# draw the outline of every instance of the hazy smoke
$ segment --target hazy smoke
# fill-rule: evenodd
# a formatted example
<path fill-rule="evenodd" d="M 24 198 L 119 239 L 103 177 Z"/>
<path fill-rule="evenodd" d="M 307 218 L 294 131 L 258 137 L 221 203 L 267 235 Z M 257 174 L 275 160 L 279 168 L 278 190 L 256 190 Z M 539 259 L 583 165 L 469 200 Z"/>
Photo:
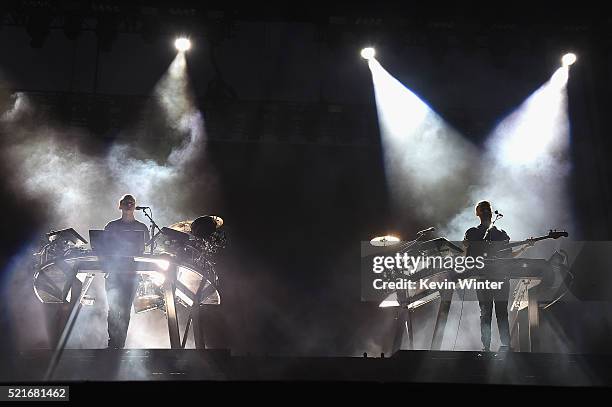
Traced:
<path fill-rule="evenodd" d="M 566 181 L 570 168 L 568 153 L 569 139 L 566 93 L 567 70 L 563 67 L 512 114 L 500 123 L 489 138 L 484 151 L 480 151 L 445 123 L 432 109 L 392 76 L 376 60 L 370 60 L 384 151 L 387 179 L 394 203 L 398 208 L 417 215 L 426 223 L 435 223 L 450 240 L 461 240 L 466 229 L 478 222 L 474 214 L 474 206 L 479 200 L 488 199 L 505 217 L 498 222 L 516 238 L 526 238 L 554 227 L 572 228 L 570 213 L 567 203 Z"/>
<path fill-rule="evenodd" d="M 373 77 L 384 155 L 387 179 L 396 213 L 415 215 L 425 223 L 436 222 L 453 216 L 458 205 L 465 205 L 465 191 L 469 184 L 478 154 L 477 149 L 464 139 L 428 106 L 407 88 L 394 78 L 375 60 L 370 60 L 369 64 Z"/>
<path fill-rule="evenodd" d="M 475 222 L 474 206 L 479 200 L 488 199 L 504 216 L 497 224 L 507 230 L 513 240 L 521 240 L 534 235 L 544 234 L 551 228 L 561 228 L 571 230 L 573 226 L 568 202 L 567 179 L 571 168 L 569 156 L 569 123 L 567 115 L 567 100 L 565 84 L 562 71 L 557 71 L 550 80 L 528 98 L 519 108 L 500 123 L 489 137 L 484 158 L 479 163 L 481 178 L 477 184 L 468 190 L 469 202 L 444 228 L 447 235 L 452 239 L 462 239 L 464 231 Z"/>
<path fill-rule="evenodd" d="M 55 123 L 38 110 L 25 94 L 14 94 L 12 106 L 2 115 L 0 126 L 7 136 L 3 143 L 0 157 L 13 170 L 10 181 L 15 191 L 42 202 L 47 209 L 46 223 L 39 232 L 44 233 L 51 229 L 74 228 L 86 238 L 88 229 L 102 229 L 108 221 L 119 217 L 118 202 L 123 194 L 130 193 L 136 197 L 137 204 L 151 206 L 159 227 L 187 219 L 192 219 L 199 214 L 196 205 L 184 204 L 193 194 L 195 182 L 191 176 L 194 165 L 204 155 L 205 137 L 203 116 L 197 109 L 189 89 L 183 54 L 178 54 L 168 71 L 155 87 L 148 113 L 152 110 L 158 112 L 156 119 L 164 123 L 162 139 L 157 139 L 147 132 L 128 129 L 121 132 L 117 139 L 127 141 L 114 143 L 110 148 L 103 148 L 83 131 L 64 127 Z M 106 313 L 102 281 L 95 281 L 91 292 L 99 300 L 96 306 L 84 309 L 75 331 L 87 337 L 85 347 L 106 346 Z M 26 298 L 33 298 L 31 283 L 23 284 L 31 278 L 30 271 L 18 268 L 13 270 L 14 304 L 23 304 Z M 162 324 L 150 324 L 158 326 L 160 335 L 167 335 L 167 327 Z M 77 335 L 71 339 L 74 346 L 79 346 Z M 130 330 L 153 336 L 150 331 Z M 137 337 L 131 341 L 143 345 Z M 162 147 L 169 144 L 169 149 L 164 152 Z M 157 318 L 165 321 L 161 313 Z M 88 326 L 79 330 L 79 325 Z M 139 219 L 148 224 L 147 219 Z"/>
<path fill-rule="evenodd" d="M 436 224 L 442 235 L 451 240 L 462 240 L 466 230 L 479 222 L 474 213 L 474 205 L 481 200 L 489 200 L 504 216 L 496 224 L 507 231 L 513 240 L 522 240 L 532 236 L 545 234 L 550 228 L 573 229 L 567 194 L 567 178 L 571 168 L 568 155 L 569 145 L 569 127 L 566 96 L 567 68 L 560 68 L 547 83 L 535 92 L 513 113 L 501 122 L 490 136 L 483 151 L 479 151 L 451 128 L 420 99 L 392 76 L 375 60 L 370 60 L 383 145 L 387 179 L 392 198 L 397 210 L 414 214 L 424 223 Z M 449 316 L 443 347 L 447 349 L 478 349 L 480 343 L 478 321 L 479 310 L 476 302 L 465 302 L 462 311 L 456 306 L 462 302 L 456 300 Z M 531 256 L 548 257 L 552 247 L 560 242 L 545 244 L 531 250 Z M 455 343 L 454 339 L 460 322 L 462 327 Z"/>
<path fill-rule="evenodd" d="M 13 175 L 13 184 L 23 186 L 24 193 L 44 200 L 53 212 L 49 219 L 49 227 L 55 228 L 72 227 L 86 234 L 87 230 L 94 227 L 102 227 L 108 220 L 119 217 L 118 201 L 123 194 L 132 193 L 140 204 L 151 205 L 155 211 L 156 220 L 160 225 L 172 223 L 193 215 L 169 203 L 167 197 L 190 193 L 187 189 L 189 181 L 185 176 L 188 167 L 204 150 L 204 125 L 202 115 L 194 106 L 186 86 L 185 70 L 176 68 L 185 64 L 182 55 L 174 61 L 166 75 L 155 88 L 154 97 L 162 108 L 164 119 L 172 130 L 166 137 L 175 140 L 175 145 L 165 159 L 160 163 L 146 156 L 143 146 L 127 143 L 116 143 L 104 156 L 92 155 L 86 152 L 87 136 L 70 129 L 62 129 L 48 124 L 30 125 L 24 130 L 24 122 L 38 115 L 25 94 L 16 94 L 14 107 L 3 116 L 3 123 L 11 137 L 10 144 L 3 148 L 3 156 L 16 170 Z M 121 133 L 119 139 L 135 139 Z M 147 140 L 154 145 L 156 140 Z"/>

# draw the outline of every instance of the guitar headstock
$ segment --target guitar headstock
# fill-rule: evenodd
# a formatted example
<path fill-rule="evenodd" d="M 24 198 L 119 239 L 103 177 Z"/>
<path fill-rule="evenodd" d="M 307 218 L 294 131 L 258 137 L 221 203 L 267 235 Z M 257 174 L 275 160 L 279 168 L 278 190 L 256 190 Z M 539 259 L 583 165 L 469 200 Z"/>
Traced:
<path fill-rule="evenodd" d="M 561 237 L 568 237 L 568 232 L 566 231 L 550 230 L 547 236 L 548 238 L 557 239 Z"/>

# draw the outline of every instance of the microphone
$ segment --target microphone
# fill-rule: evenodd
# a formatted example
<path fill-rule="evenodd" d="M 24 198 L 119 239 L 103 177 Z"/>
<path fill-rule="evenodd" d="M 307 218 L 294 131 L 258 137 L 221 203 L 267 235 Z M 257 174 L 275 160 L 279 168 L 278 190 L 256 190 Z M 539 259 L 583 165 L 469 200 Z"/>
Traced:
<path fill-rule="evenodd" d="M 498 210 L 495 210 L 494 212 L 497 216 L 501 218 L 502 216 L 503 218 L 503 214 L 501 214 Z"/>
<path fill-rule="evenodd" d="M 146 206 L 137 206 L 136 205 L 135 210 L 141 210 L 150 209 L 150 207 Z"/>
<path fill-rule="evenodd" d="M 417 231 L 417 235 L 421 235 L 425 233 L 431 232 L 435 230 L 435 227 L 429 227 L 429 228 L 422 230 L 418 232 Z"/>

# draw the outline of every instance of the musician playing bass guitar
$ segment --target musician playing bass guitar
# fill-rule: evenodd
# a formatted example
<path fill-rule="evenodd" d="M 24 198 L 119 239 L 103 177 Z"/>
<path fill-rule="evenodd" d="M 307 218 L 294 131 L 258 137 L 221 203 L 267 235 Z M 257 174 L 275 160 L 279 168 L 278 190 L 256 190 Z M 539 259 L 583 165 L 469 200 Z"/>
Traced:
<path fill-rule="evenodd" d="M 508 315 L 509 285 L 509 279 L 494 280 L 501 283 L 501 289 L 477 290 L 477 297 L 479 301 L 482 351 L 490 351 L 492 313 L 494 304 L 501 344 L 500 351 L 509 350 L 510 338 Z M 463 243 L 465 248 L 466 256 L 476 257 L 486 255 L 490 257 L 492 253 L 490 242 L 508 242 L 510 238 L 507 233 L 492 224 L 492 209 L 489 201 L 479 201 L 475 208 L 475 214 L 480 220 L 480 224 L 467 230 L 465 234 Z M 527 244 L 518 250 L 507 254 L 511 257 L 515 257 L 521 254 L 529 247 L 533 245 L 533 241 L 529 240 Z"/>

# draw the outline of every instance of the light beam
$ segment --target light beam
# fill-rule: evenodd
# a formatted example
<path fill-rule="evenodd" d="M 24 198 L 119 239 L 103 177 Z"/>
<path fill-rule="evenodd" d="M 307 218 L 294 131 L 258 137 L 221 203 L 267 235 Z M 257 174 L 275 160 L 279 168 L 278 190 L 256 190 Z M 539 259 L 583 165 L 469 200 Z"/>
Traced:
<path fill-rule="evenodd" d="M 457 237 L 474 224 L 473 203 L 483 199 L 491 200 L 495 208 L 505 214 L 498 227 L 506 229 L 513 241 L 543 234 L 552 228 L 573 229 L 567 187 L 567 180 L 571 167 L 569 155 L 570 137 L 570 127 L 567 110 L 567 96 L 566 87 L 568 76 L 568 67 L 560 67 L 550 79 L 523 102 L 518 108 L 499 123 L 488 138 L 484 157 L 480 167 L 484 176 L 481 183 L 471 193 L 471 205 L 465 207 L 449 225 L 448 232 Z"/>
<path fill-rule="evenodd" d="M 469 184 L 469 175 L 472 166 L 471 162 L 475 154 L 473 146 L 465 140 L 420 98 L 386 71 L 376 59 L 369 59 L 368 64 L 372 74 L 383 149 L 387 182 L 394 209 L 403 214 L 411 213 L 420 216 L 424 223 L 437 222 L 447 216 L 452 216 L 456 207 L 454 201 L 464 193 Z M 452 203 L 448 197 L 454 197 Z"/>

